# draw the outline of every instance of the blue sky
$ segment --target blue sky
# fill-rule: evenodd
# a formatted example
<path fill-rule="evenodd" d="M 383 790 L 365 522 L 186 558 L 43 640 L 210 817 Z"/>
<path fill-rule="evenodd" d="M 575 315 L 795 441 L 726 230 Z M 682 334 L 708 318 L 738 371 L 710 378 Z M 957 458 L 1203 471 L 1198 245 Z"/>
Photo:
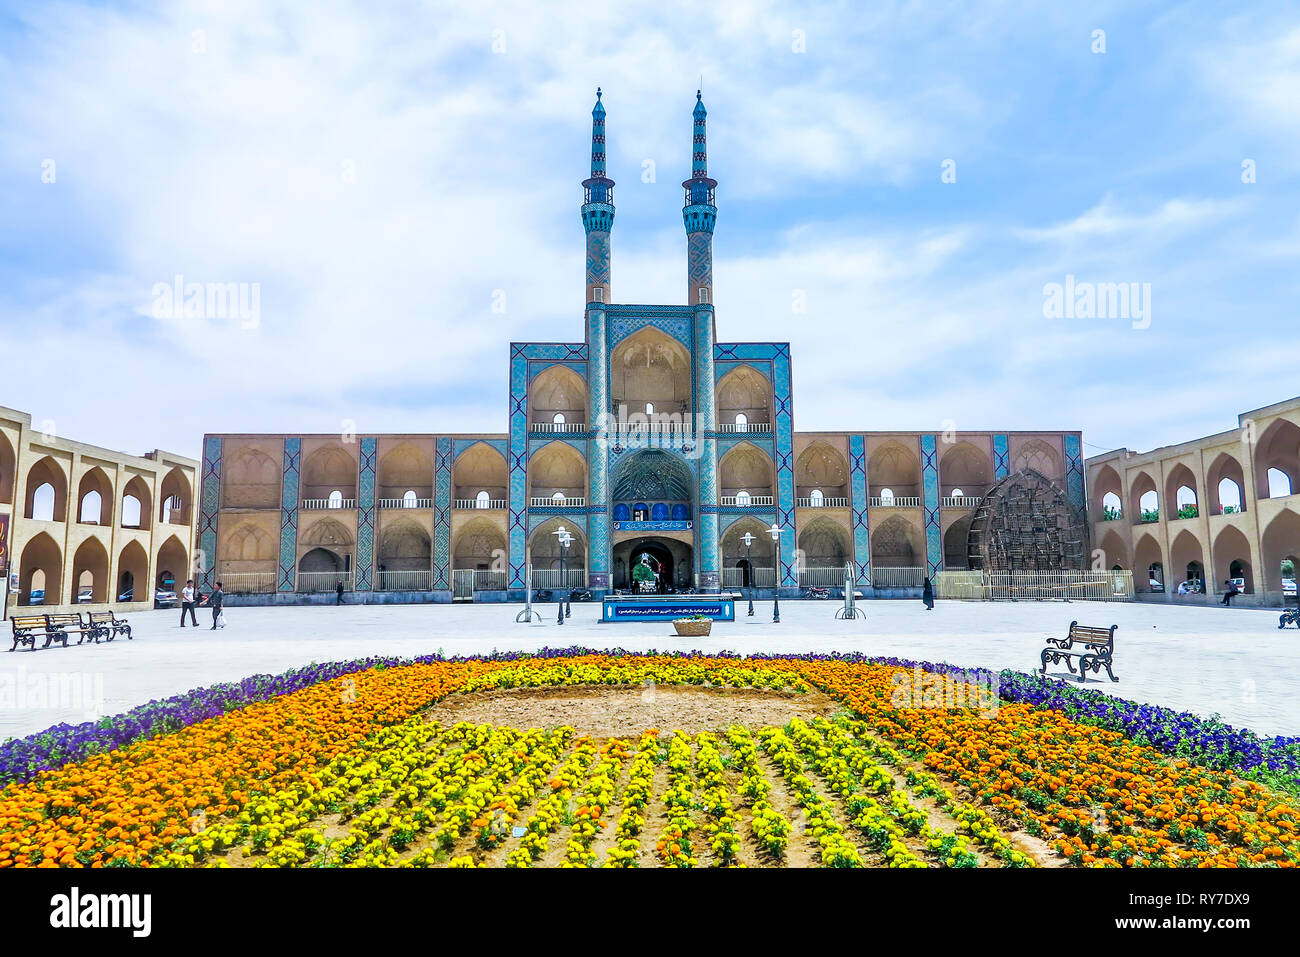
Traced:
<path fill-rule="evenodd" d="M 1089 453 L 1121 446 L 1141 450 L 1235 427 L 1237 414 L 1300 393 L 1300 7 L 1293 3 L 1218 4 L 878 3 L 871 4 L 635 3 L 601 5 L 297 3 L 29 4 L 0 3 L 0 401 L 73 438 L 138 452 L 156 446 L 196 456 L 204 431 L 422 431 L 506 430 L 508 341 L 581 339 L 584 247 L 579 215 L 595 86 L 606 91 L 610 174 L 617 182 L 611 285 L 617 302 L 683 302 L 686 292 L 680 182 L 690 173 L 691 110 L 701 75 L 709 118 L 710 174 L 719 180 L 714 289 L 720 339 L 792 342 L 797 429 L 1082 429 Z M 156 318 L 152 288 L 180 274 L 188 281 L 258 283 L 261 313 L 255 329 L 223 319 Z M 1077 281 L 1151 284 L 1151 323 L 1044 316 L 1044 285 Z M 1255 183 L 1242 182 L 1243 161 L 1254 161 Z"/>

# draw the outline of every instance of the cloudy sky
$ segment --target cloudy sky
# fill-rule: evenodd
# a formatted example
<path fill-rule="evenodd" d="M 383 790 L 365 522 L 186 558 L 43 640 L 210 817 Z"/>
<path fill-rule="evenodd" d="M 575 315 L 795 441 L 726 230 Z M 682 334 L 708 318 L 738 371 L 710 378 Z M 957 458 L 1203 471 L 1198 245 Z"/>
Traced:
<path fill-rule="evenodd" d="M 70 437 L 135 452 L 157 447 L 197 456 L 204 431 L 335 432 L 348 420 L 361 432 L 506 430 L 509 340 L 581 340 L 585 249 L 579 215 L 595 87 L 606 91 L 610 175 L 618 182 L 612 270 L 617 302 L 683 302 L 686 270 L 680 182 L 690 173 L 691 110 L 701 77 L 709 116 L 710 173 L 719 180 L 714 282 L 720 339 L 791 341 L 798 429 L 1082 429 L 1090 453 L 1122 446 L 1140 450 L 1234 427 L 1237 414 L 1300 393 L 1300 13 L 1294 3 L 1166 4 L 949 3 L 787 4 L 751 2 L 377 4 L 373 2 L 2 3 L 0 24 L 0 400 Z M 258 284 L 258 321 L 158 314 L 157 285 L 183 282 Z M 1045 285 L 1149 283 L 1150 318 L 1045 316 Z"/>

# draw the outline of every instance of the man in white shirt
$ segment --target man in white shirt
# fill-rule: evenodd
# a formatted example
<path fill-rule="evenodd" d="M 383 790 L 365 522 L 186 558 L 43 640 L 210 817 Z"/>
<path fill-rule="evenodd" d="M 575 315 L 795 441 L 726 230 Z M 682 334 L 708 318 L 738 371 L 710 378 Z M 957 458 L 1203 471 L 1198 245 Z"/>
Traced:
<path fill-rule="evenodd" d="M 196 593 L 193 580 L 188 580 L 182 592 L 182 606 L 181 627 L 185 627 L 185 618 L 187 610 L 194 627 L 198 627 L 195 614 L 196 600 Z"/>

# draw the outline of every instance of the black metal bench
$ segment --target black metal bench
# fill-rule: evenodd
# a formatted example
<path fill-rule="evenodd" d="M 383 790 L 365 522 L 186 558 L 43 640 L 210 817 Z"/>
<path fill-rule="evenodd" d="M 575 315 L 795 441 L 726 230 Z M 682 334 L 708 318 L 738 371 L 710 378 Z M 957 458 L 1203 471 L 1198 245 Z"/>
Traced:
<path fill-rule="evenodd" d="M 66 648 L 67 634 L 57 628 L 51 629 L 44 614 L 32 616 L 17 616 L 10 619 L 13 632 L 13 644 L 10 651 L 16 650 L 19 645 L 28 645 L 34 652 L 36 639 L 41 637 L 45 639 L 42 648 L 48 647 L 52 641 L 61 641 Z"/>
<path fill-rule="evenodd" d="M 1047 646 L 1041 652 L 1042 672 L 1045 676 L 1048 663 L 1064 661 L 1071 674 L 1076 673 L 1072 659 L 1078 660 L 1078 675 L 1081 681 L 1086 681 L 1087 671 L 1098 673 L 1104 668 L 1112 681 L 1119 681 L 1112 672 L 1114 637 L 1117 625 L 1113 625 L 1108 628 L 1079 625 L 1077 621 L 1071 621 L 1066 638 L 1046 638 Z"/>
<path fill-rule="evenodd" d="M 51 630 L 57 630 L 63 633 L 64 637 L 63 642 L 66 648 L 68 634 L 77 633 L 79 645 L 89 641 L 98 642 L 100 635 L 100 627 L 84 621 L 79 613 L 46 614 L 47 627 Z"/>
<path fill-rule="evenodd" d="M 89 613 L 90 623 L 99 628 L 101 637 L 111 641 L 120 634 L 124 634 L 130 641 L 132 637 L 131 627 L 125 619 L 118 619 L 111 610 L 109 611 Z"/>

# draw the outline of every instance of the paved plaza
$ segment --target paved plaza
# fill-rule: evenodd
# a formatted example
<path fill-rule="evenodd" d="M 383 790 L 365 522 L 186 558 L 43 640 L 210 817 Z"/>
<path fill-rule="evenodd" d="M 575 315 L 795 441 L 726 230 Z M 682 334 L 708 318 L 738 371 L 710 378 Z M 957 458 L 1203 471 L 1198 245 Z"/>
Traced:
<path fill-rule="evenodd" d="M 257 673 L 276 673 L 305 664 L 374 655 L 414 656 L 440 651 L 449 656 L 545 647 L 569 647 L 795 653 L 841 651 L 938 661 L 971 667 L 1035 669 L 1044 635 L 1063 635 L 1070 621 L 1119 626 L 1116 638 L 1116 684 L 1093 677 L 1087 687 L 1206 716 L 1218 712 L 1227 722 L 1266 734 L 1300 734 L 1300 632 L 1277 629 L 1277 611 L 1119 603 L 987 603 L 939 602 L 931 613 L 914 601 L 867 602 L 865 622 L 835 620 L 837 602 L 788 601 L 781 605 L 781 624 L 771 622 L 771 602 L 758 603 L 755 618 L 740 617 L 735 623 L 715 622 L 711 638 L 677 639 L 669 622 L 599 624 L 597 604 L 576 604 L 566 625 L 556 626 L 554 604 L 537 606 L 542 620 L 529 625 L 514 622 L 520 605 L 440 605 L 228 608 L 229 628 L 215 633 L 205 629 L 179 628 L 177 610 L 132 615 L 135 640 L 13 653 L 0 657 L 0 680 L 11 689 L 29 689 L 0 705 L 0 736 L 24 736 L 58 723 L 88 720 L 86 701 L 110 716 L 156 698 Z M 69 673 L 91 694 L 58 702 L 40 700 L 30 688 L 54 688 Z"/>

